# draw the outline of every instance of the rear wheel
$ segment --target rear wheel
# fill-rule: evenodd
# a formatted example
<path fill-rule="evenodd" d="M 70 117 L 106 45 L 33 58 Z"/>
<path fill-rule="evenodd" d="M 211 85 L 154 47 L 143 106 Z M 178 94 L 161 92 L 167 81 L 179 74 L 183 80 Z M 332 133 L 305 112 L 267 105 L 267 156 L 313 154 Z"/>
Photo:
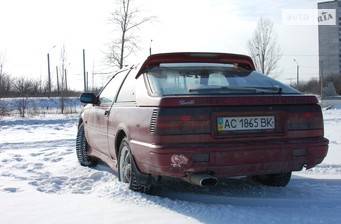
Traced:
<path fill-rule="evenodd" d="M 126 138 L 124 138 L 120 146 L 119 153 L 119 171 L 118 169 L 119 176 L 119 180 L 125 183 L 129 183 L 129 189 L 140 192 L 148 193 L 150 190 L 150 185 L 141 185 L 138 181 L 137 175 L 137 171 L 134 163 L 129 144 Z"/>
<path fill-rule="evenodd" d="M 82 123 L 79 127 L 77 134 L 76 143 L 76 152 L 79 163 L 83 166 L 96 166 L 98 162 L 96 159 L 92 158 L 88 155 L 88 144 L 84 134 L 84 126 Z"/>
<path fill-rule="evenodd" d="M 265 175 L 253 176 L 253 179 L 258 182 L 264 185 L 278 187 L 282 187 L 286 186 L 289 182 L 290 181 L 292 172 L 286 172 L 288 173 L 271 174 Z"/>

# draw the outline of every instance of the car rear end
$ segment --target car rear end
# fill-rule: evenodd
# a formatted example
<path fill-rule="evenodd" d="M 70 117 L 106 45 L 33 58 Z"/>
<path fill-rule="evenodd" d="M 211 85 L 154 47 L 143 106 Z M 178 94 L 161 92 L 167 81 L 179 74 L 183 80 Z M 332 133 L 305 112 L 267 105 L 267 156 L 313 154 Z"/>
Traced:
<path fill-rule="evenodd" d="M 230 55 L 182 54 L 177 57 L 172 56 L 168 61 L 165 55 L 159 57 L 159 63 L 156 55 L 142 71 L 149 89 L 149 95 L 157 100 L 157 104 L 153 109 L 150 121 L 150 129 L 151 141 L 147 144 L 142 144 L 138 146 L 149 152 L 149 161 L 138 161 L 139 167 L 142 172 L 158 176 L 167 176 L 184 178 L 192 182 L 191 177 L 205 176 L 217 178 L 287 173 L 313 167 L 322 162 L 328 151 L 328 141 L 324 136 L 323 118 L 321 109 L 315 96 L 307 96 L 275 80 L 254 71 L 252 61 L 241 57 Z"/>
<path fill-rule="evenodd" d="M 159 174 L 181 177 L 193 173 L 209 173 L 217 177 L 279 173 L 301 170 L 303 167 L 310 168 L 322 162 L 327 153 L 328 141 L 323 136 L 323 124 L 322 113 L 314 97 L 297 97 L 293 100 L 289 97 L 281 97 L 281 102 L 267 104 L 276 101 L 276 97 L 240 97 L 227 106 L 228 97 L 218 99 L 192 98 L 193 105 L 176 105 L 181 99 L 171 99 L 162 101 L 166 106 L 155 109 L 151 132 L 158 141 L 151 149 L 151 163 L 155 172 Z M 291 105 L 295 101 L 301 103 Z M 307 101 L 302 104 L 302 100 Z"/>

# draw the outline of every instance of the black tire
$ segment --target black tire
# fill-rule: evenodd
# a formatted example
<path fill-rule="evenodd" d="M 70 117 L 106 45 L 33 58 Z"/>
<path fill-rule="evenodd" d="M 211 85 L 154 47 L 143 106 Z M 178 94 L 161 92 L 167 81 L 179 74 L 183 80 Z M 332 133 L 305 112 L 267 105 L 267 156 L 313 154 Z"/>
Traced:
<path fill-rule="evenodd" d="M 76 143 L 76 152 L 79 163 L 83 166 L 86 166 L 91 167 L 96 166 L 98 162 L 96 159 L 92 158 L 88 155 L 88 144 L 86 138 L 84 134 L 84 126 L 82 123 L 79 127 L 77 134 Z"/>
<path fill-rule="evenodd" d="M 292 172 L 286 172 L 288 173 L 271 174 L 265 175 L 253 176 L 253 179 L 258 182 L 262 184 L 267 186 L 280 187 L 285 187 L 289 182 L 291 178 Z"/>
<path fill-rule="evenodd" d="M 135 167 L 129 144 L 126 138 L 124 138 L 120 144 L 118 162 L 119 163 L 118 170 L 119 180 L 125 183 L 129 184 L 129 189 L 133 190 L 138 192 L 149 193 L 151 188 L 150 185 L 141 185 L 138 181 L 136 167 Z"/>

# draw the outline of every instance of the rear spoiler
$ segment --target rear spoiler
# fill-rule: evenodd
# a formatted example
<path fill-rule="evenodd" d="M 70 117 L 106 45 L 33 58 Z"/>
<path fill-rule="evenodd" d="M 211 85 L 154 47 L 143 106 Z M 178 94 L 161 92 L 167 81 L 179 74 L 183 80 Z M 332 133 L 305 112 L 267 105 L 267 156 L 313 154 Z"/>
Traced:
<path fill-rule="evenodd" d="M 188 63 L 196 63 L 194 62 L 203 63 L 215 63 L 234 64 L 238 64 L 238 66 L 249 70 L 255 70 L 255 66 L 250 56 L 236 54 L 218 53 L 203 53 L 185 52 L 183 53 L 166 53 L 150 55 L 141 66 L 139 71 L 136 76 L 137 79 L 141 74 L 145 72 L 149 65 L 158 65 L 161 63 L 181 63 L 179 62 Z"/>

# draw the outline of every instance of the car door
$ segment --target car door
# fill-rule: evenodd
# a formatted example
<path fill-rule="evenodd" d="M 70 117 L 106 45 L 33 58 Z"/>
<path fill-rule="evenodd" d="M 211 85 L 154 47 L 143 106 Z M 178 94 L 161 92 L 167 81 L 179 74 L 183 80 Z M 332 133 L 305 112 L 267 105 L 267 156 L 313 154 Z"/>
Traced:
<path fill-rule="evenodd" d="M 123 70 L 115 75 L 107 84 L 103 89 L 98 96 L 98 103 L 92 108 L 89 116 L 88 125 L 88 137 L 89 135 L 88 141 L 92 148 L 101 153 L 107 156 L 110 156 L 109 153 L 107 133 L 108 125 L 108 121 L 110 113 L 110 109 L 116 98 L 119 89 L 127 73 L 127 70 Z"/>
<path fill-rule="evenodd" d="M 130 72 L 124 81 L 120 89 L 115 102 L 112 106 L 109 117 L 108 128 L 108 137 L 109 149 L 113 160 L 117 160 L 116 155 L 116 147 L 115 143 L 116 139 L 116 135 L 119 130 L 123 130 L 129 135 L 128 129 L 135 126 L 134 122 L 137 115 L 140 116 L 141 114 L 136 114 L 136 102 L 135 85 L 136 81 L 135 77 L 136 73 Z"/>

